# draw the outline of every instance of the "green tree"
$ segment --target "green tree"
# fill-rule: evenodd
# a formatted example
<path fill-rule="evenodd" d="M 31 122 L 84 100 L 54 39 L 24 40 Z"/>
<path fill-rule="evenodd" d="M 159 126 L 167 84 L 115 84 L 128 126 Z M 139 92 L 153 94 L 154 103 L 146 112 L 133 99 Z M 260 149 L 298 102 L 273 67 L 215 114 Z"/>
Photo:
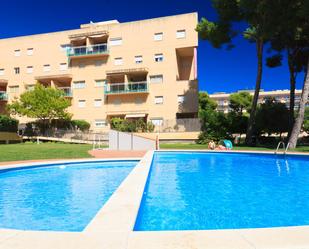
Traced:
<path fill-rule="evenodd" d="M 216 111 L 217 103 L 213 100 L 212 100 L 206 92 L 199 92 L 199 117 L 201 121 L 201 128 L 202 132 L 200 133 L 198 143 L 206 143 L 210 140 L 214 140 L 218 141 L 225 138 L 230 137 L 228 130 L 228 121 L 224 113 Z"/>
<path fill-rule="evenodd" d="M 289 119 L 289 135 L 290 135 L 294 122 L 295 97 L 296 81 L 298 73 L 306 70 L 307 59 L 309 52 L 308 37 L 304 31 L 307 29 L 304 26 L 308 25 L 308 21 L 306 22 L 303 15 L 304 1 L 281 0 L 281 4 L 284 8 L 278 16 L 277 18 L 280 18 L 280 22 L 278 23 L 277 30 L 274 34 L 271 40 L 271 47 L 272 51 L 275 51 L 275 54 L 267 58 L 267 65 L 270 67 L 282 66 L 283 53 L 286 53 L 290 78 L 290 99 L 289 112 L 290 110 Z"/>
<path fill-rule="evenodd" d="M 277 101 L 273 98 L 267 98 L 264 103 L 260 104 L 257 110 L 256 119 L 256 130 L 257 134 L 267 133 L 268 135 L 275 133 L 282 135 L 281 134 L 288 131 L 288 127 L 289 111 L 285 104 Z"/>
<path fill-rule="evenodd" d="M 309 134 L 309 107 L 306 107 L 304 118 L 303 130 L 307 133 Z"/>
<path fill-rule="evenodd" d="M 232 47 L 232 38 L 239 32 L 243 32 L 243 37 L 256 44 L 257 66 L 257 72 L 255 88 L 248 126 L 247 130 L 246 141 L 247 144 L 252 144 L 252 140 L 253 128 L 259 94 L 261 86 L 263 66 L 263 57 L 264 45 L 272 36 L 275 29 L 276 29 L 278 20 L 273 16 L 276 16 L 277 9 L 283 7 L 275 1 L 263 0 L 258 1 L 246 0 L 212 0 L 214 8 L 217 10 L 218 17 L 218 21 L 212 22 L 204 18 L 202 18 L 198 25 L 196 30 L 199 32 L 201 38 L 209 41 L 215 48 L 219 48 L 224 44 L 228 44 L 228 47 Z M 242 21 L 248 26 L 243 30 L 235 30 L 232 23 L 236 21 Z"/>
<path fill-rule="evenodd" d="M 238 113 L 236 114 L 242 115 L 243 113 L 243 111 L 249 112 L 251 108 L 252 101 L 252 97 L 249 92 L 237 92 L 239 93 L 234 93 L 230 95 L 229 100 L 230 103 L 229 106 L 233 112 Z"/>
<path fill-rule="evenodd" d="M 63 91 L 53 88 L 49 87 L 45 87 L 40 84 L 36 84 L 34 90 L 25 92 L 21 95 L 19 99 L 14 100 L 11 104 L 8 105 L 8 109 L 12 115 L 16 115 L 23 116 L 38 119 L 42 124 L 43 133 L 47 129 L 51 127 L 52 120 L 57 119 L 67 119 L 71 118 L 71 114 L 67 113 L 67 109 L 70 105 L 70 101 L 65 98 Z"/>

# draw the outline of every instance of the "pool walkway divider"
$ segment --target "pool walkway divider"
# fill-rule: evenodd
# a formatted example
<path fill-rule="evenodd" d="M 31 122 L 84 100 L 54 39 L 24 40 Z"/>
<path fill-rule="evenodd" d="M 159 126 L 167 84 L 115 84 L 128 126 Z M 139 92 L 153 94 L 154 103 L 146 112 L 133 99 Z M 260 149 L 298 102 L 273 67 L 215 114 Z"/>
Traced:
<path fill-rule="evenodd" d="M 309 249 L 309 226 L 253 229 L 206 230 L 170 231 L 133 231 L 133 229 L 151 165 L 154 151 L 148 151 L 117 189 L 88 225 L 83 232 L 28 231 L 4 229 L 0 229 L 0 249 L 110 249 L 224 249 L 270 249 L 274 248 L 287 249 Z M 88 159 L 84 160 L 69 160 L 72 162 L 101 161 L 116 160 L 114 159 Z M 6 168 L 11 168 L 23 166 L 28 167 L 34 164 L 29 164 L 10 165 Z M 70 161 L 53 161 L 49 164 L 66 163 Z M 121 160 L 132 160 L 132 158 L 122 158 Z M 34 163 L 35 166 L 41 163 Z M 44 166 L 49 163 L 44 162 Z"/>

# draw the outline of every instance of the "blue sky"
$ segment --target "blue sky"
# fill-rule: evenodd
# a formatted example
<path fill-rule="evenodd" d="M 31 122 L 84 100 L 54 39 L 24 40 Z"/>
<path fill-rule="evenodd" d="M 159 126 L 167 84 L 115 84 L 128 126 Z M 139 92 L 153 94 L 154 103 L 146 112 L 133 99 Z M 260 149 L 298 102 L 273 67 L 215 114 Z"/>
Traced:
<path fill-rule="evenodd" d="M 1 7 L 0 38 L 10 37 L 78 28 L 81 23 L 84 23 L 116 19 L 121 22 L 131 21 L 156 17 L 165 16 L 197 11 L 200 18 L 204 16 L 211 19 L 215 18 L 215 13 L 211 6 L 210 1 L 204 0 L 159 0 L 153 1 L 129 0 L 120 0 L 116 1 L 108 0 L 75 1 L 67 0 L 48 0 L 44 1 L 40 0 L 11 0 L 2 2 Z M 199 41 L 198 56 L 198 74 L 200 89 L 208 91 L 210 93 L 221 91 L 230 92 L 242 89 L 253 89 L 255 84 L 256 70 L 256 66 L 255 45 L 248 42 L 241 37 L 237 37 L 234 41 L 236 47 L 230 51 L 214 49 L 207 41 Z M 282 67 L 275 69 L 265 68 L 263 76 L 262 88 L 266 90 L 281 89 L 289 89 L 289 76 L 286 61 Z M 297 88 L 301 88 L 303 77 L 301 74 L 298 78 Z"/>

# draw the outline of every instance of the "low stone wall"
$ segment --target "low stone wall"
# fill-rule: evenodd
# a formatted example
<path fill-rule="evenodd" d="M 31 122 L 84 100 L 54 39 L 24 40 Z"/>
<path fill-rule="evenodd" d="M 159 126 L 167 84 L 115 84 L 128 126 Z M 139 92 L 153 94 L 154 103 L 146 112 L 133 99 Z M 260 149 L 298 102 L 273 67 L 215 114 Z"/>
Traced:
<path fill-rule="evenodd" d="M 0 132 L 0 142 L 10 143 L 8 142 L 12 141 L 17 142 L 22 141 L 22 137 L 18 136 L 18 134 L 14 132 Z"/>

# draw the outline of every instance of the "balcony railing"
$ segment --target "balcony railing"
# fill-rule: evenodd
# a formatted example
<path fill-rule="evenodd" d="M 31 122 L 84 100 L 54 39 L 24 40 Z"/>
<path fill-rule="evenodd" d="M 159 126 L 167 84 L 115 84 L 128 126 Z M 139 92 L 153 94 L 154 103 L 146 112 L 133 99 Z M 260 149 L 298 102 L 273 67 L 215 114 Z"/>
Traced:
<path fill-rule="evenodd" d="M 71 47 L 67 49 L 67 55 L 68 57 L 81 56 L 93 55 L 108 54 L 108 48 L 107 43 L 103 43 L 105 44 L 99 44 L 88 46 Z"/>
<path fill-rule="evenodd" d="M 73 95 L 71 87 L 59 87 L 58 89 L 63 91 L 64 92 L 64 96 L 67 97 L 73 97 Z"/>
<path fill-rule="evenodd" d="M 6 92 L 2 91 L 0 91 L 0 101 L 7 101 L 8 99 L 8 94 Z"/>
<path fill-rule="evenodd" d="M 105 89 L 104 90 L 105 94 L 119 94 L 138 93 L 148 93 L 148 82 L 146 81 L 142 81 L 144 82 L 138 82 L 120 83 L 109 83 L 105 85 Z"/>

